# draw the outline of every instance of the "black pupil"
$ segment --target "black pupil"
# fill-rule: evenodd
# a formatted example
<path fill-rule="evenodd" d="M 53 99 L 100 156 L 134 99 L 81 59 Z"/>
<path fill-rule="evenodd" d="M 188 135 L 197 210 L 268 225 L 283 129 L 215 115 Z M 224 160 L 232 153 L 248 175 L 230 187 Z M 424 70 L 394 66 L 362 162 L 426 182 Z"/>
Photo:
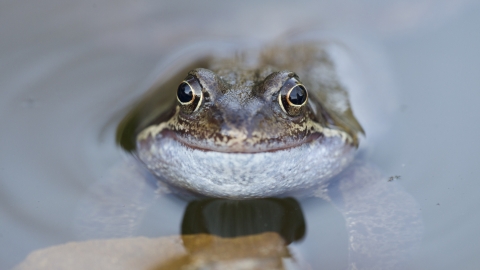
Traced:
<path fill-rule="evenodd" d="M 288 97 L 290 102 L 295 105 L 302 105 L 305 101 L 307 97 L 306 89 L 302 86 L 300 85 L 298 85 L 294 87 L 290 93 L 289 97 Z"/>
<path fill-rule="evenodd" d="M 193 98 L 193 92 L 191 88 L 187 83 L 184 82 L 179 85 L 177 92 L 178 99 L 183 103 L 187 103 L 190 102 Z"/>

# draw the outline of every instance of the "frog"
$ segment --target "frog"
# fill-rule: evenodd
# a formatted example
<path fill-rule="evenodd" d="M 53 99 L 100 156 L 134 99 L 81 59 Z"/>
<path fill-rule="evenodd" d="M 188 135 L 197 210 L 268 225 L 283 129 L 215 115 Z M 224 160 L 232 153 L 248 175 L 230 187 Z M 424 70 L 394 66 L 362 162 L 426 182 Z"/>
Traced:
<path fill-rule="evenodd" d="M 352 161 L 363 130 L 354 115 L 348 100 L 348 95 L 335 76 L 332 63 L 324 49 L 314 44 L 304 43 L 287 48 L 269 48 L 267 52 L 260 52 L 256 62 L 246 56 L 229 59 L 216 59 L 210 62 L 208 68 L 198 68 L 191 70 L 177 88 L 177 103 L 165 112 L 169 117 L 161 115 L 136 136 L 136 156 L 157 177 L 175 189 L 211 197 L 242 199 L 278 196 L 296 196 L 324 185 Z"/>
<path fill-rule="evenodd" d="M 169 74 L 158 81 L 120 122 L 117 131 L 117 143 L 128 153 L 128 162 L 113 170 L 113 176 L 93 186 L 80 207 L 78 229 L 87 238 L 124 237 L 133 235 L 150 205 L 160 198 L 172 194 L 185 199 L 214 198 L 237 200 L 276 197 L 315 197 L 332 204 L 344 218 L 348 237 L 348 269 L 403 269 L 420 241 L 423 227 L 419 210 L 414 198 L 395 181 L 391 181 L 364 158 L 362 147 L 366 133 L 354 114 L 347 85 L 342 79 L 332 48 L 338 48 L 338 44 L 323 40 L 308 41 L 281 42 L 244 50 L 230 50 L 194 57 L 181 66 L 172 65 L 163 71 Z"/>

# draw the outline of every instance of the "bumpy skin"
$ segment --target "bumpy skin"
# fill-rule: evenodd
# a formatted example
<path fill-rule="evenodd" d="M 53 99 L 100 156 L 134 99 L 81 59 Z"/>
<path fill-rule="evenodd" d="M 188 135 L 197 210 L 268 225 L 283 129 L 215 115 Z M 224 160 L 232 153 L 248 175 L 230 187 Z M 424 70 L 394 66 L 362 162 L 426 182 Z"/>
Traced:
<path fill-rule="evenodd" d="M 207 196 L 237 198 L 266 197 L 280 195 L 295 195 L 322 185 L 348 165 L 353 158 L 354 150 L 358 145 L 358 134 L 363 131 L 351 112 L 347 94 L 336 77 L 335 68 L 320 43 L 269 48 L 255 56 L 257 61 L 244 57 L 212 61 L 207 69 L 201 67 L 188 73 L 198 81 L 203 95 L 197 110 L 192 113 L 189 108 L 180 103 L 165 114 L 172 117 L 159 116 L 160 121 L 153 123 L 137 135 L 137 157 L 158 177 L 172 186 Z M 307 103 L 298 109 L 299 114 L 291 115 L 281 106 L 279 96 L 283 85 L 291 78 L 296 78 L 306 87 L 309 97 Z"/>

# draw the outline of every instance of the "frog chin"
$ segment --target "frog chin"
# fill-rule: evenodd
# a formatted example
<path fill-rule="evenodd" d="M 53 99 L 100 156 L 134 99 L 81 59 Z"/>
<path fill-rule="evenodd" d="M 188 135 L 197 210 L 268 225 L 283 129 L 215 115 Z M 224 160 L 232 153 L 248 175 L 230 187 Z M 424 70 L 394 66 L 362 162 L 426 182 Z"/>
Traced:
<path fill-rule="evenodd" d="M 356 148 L 339 137 L 323 137 L 295 146 L 273 151 L 255 152 L 224 152 L 195 148 L 183 143 L 171 136 L 151 136 L 137 143 L 137 157 L 146 165 L 148 169 L 166 183 L 179 189 L 210 197 L 242 199 L 278 196 L 292 196 L 303 194 L 327 183 L 327 181 L 344 169 L 353 159 Z"/>

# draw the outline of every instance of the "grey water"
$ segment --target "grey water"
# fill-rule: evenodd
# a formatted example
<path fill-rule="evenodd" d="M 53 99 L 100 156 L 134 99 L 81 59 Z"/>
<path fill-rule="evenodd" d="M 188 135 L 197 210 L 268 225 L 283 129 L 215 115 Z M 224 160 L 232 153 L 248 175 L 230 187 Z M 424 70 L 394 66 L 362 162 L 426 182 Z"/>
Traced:
<path fill-rule="evenodd" d="M 382 70 L 369 69 L 367 75 L 378 79 L 377 86 L 387 85 L 395 90 L 394 101 L 375 100 L 370 106 L 379 106 L 389 112 L 387 127 L 367 146 L 369 160 L 382 170 L 386 177 L 400 175 L 394 181 L 415 198 L 422 215 L 424 226 L 423 239 L 408 269 L 476 269 L 480 263 L 478 256 L 480 236 L 477 231 L 480 221 L 477 206 L 480 202 L 478 194 L 480 169 L 478 165 L 480 145 L 477 141 L 480 92 L 480 34 L 478 30 L 480 5 L 473 1 L 322 1 L 283 2 L 276 1 L 233 3 L 218 1 L 197 2 L 137 1 L 49 1 L 5 1 L 0 4 L 0 157 L 0 269 L 9 269 L 24 260 L 31 251 L 79 240 L 75 232 L 75 211 L 85 195 L 110 176 L 112 171 L 124 160 L 125 154 L 115 143 L 115 130 L 118 123 L 132 105 L 155 81 L 157 72 L 168 72 L 164 65 L 181 47 L 218 40 L 240 43 L 261 43 L 300 29 L 320 29 L 327 33 L 340 33 L 355 40 L 367 40 L 361 48 L 382 54 Z M 347 235 L 342 215 L 328 204 L 311 200 L 301 201 L 307 229 L 305 237 L 298 243 L 292 244 L 313 268 L 344 269 L 347 265 Z M 160 197 L 149 209 L 136 235 L 155 237 L 179 234 L 186 202 L 171 196 Z M 111 180 L 110 185 L 115 189 L 117 182 Z M 373 119 L 386 120 L 374 114 Z M 368 124 L 375 127 L 376 120 Z"/>

